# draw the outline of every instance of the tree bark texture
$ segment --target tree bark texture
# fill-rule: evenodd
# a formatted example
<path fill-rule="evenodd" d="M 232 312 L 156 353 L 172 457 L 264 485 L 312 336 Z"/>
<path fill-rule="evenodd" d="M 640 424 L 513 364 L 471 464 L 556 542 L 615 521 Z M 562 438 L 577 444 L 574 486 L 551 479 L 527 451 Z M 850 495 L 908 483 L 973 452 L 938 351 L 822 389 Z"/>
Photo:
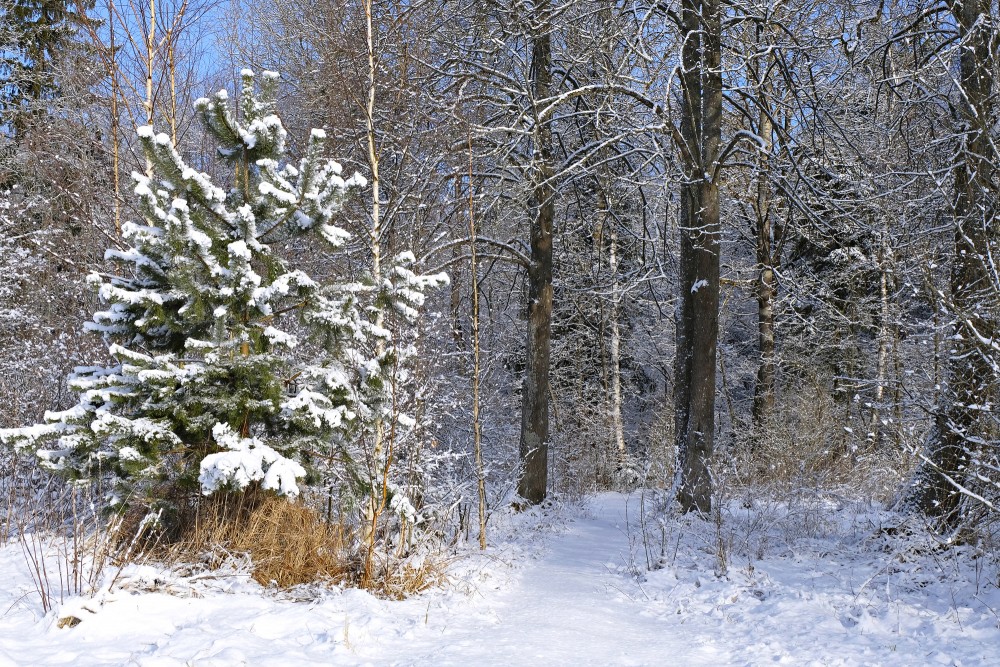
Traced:
<path fill-rule="evenodd" d="M 955 0 L 949 4 L 960 33 L 958 124 L 962 136 L 954 173 L 954 255 L 950 278 L 954 334 L 949 341 L 949 392 L 936 417 L 923 463 L 914 480 L 910 502 L 945 527 L 959 527 L 962 497 L 957 486 L 967 483 L 970 458 L 978 455 L 983 443 L 983 408 L 996 398 L 996 376 L 989 357 L 989 346 L 980 342 L 996 340 L 997 287 L 990 275 L 991 254 L 997 250 L 996 209 L 996 154 L 990 135 L 995 118 L 994 77 L 996 34 L 991 0 Z"/>
<path fill-rule="evenodd" d="M 550 3 L 538 2 L 535 8 L 531 53 L 530 80 L 535 122 L 532 135 L 533 157 L 531 168 L 531 222 L 530 239 L 531 261 L 528 271 L 528 315 L 526 345 L 526 366 L 522 392 L 522 418 L 519 449 L 523 469 L 517 492 L 530 503 L 540 503 L 546 496 L 549 428 L 549 380 L 551 325 L 553 305 L 552 268 L 552 238 L 555 213 L 555 202 L 552 134 L 547 120 L 540 118 L 543 101 L 549 96 L 551 87 Z"/>
<path fill-rule="evenodd" d="M 775 233 L 770 202 L 771 192 L 767 178 L 773 129 L 770 117 L 766 112 L 760 112 L 758 134 L 765 142 L 760 154 L 758 171 L 757 194 L 755 206 L 757 219 L 756 242 L 756 257 L 758 268 L 758 281 L 756 286 L 758 307 L 758 350 L 760 356 L 752 408 L 752 422 L 759 433 L 765 430 L 773 418 L 775 407 L 776 362 L 775 357 L 775 323 L 774 304 L 777 294 Z"/>
<path fill-rule="evenodd" d="M 721 0 L 682 0 L 681 17 L 683 32 L 681 76 L 682 90 L 682 112 L 679 144 L 686 179 L 681 189 L 679 302 L 675 365 L 675 434 L 678 457 L 677 478 L 678 500 L 683 511 L 710 511 L 712 490 L 709 466 L 714 441 L 718 316 L 720 296 L 720 200 L 716 181 L 721 134 L 722 88 L 721 67 Z"/>

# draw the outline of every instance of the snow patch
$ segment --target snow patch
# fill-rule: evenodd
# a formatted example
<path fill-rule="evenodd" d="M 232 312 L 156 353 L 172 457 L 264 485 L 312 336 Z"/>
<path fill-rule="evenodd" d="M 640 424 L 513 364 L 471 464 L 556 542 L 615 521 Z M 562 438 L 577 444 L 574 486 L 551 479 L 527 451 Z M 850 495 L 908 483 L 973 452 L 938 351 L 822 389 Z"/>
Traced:
<path fill-rule="evenodd" d="M 708 287 L 709 283 L 706 279 L 700 279 L 695 281 L 690 290 L 692 294 L 697 293 L 701 288 Z"/>

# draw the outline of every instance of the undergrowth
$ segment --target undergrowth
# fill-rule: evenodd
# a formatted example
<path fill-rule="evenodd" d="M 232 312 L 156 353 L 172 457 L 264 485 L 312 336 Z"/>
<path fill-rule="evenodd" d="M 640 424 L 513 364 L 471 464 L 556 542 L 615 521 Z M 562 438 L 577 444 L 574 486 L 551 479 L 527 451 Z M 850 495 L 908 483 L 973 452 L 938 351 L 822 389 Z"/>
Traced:
<path fill-rule="evenodd" d="M 362 553 L 355 526 L 349 515 L 319 511 L 302 499 L 290 500 L 261 490 L 174 499 L 168 518 L 135 510 L 122 513 L 102 513 L 97 499 L 102 490 L 97 484 L 75 485 L 40 469 L 33 460 L 10 455 L 4 459 L 4 474 L 0 475 L 0 547 L 19 544 L 32 585 L 44 615 L 73 597 L 91 596 L 122 583 L 122 575 L 131 566 L 147 564 L 176 571 L 227 568 L 238 562 L 258 584 L 279 592 L 307 585 L 358 587 L 362 584 Z M 375 571 L 366 589 L 374 595 L 388 599 L 402 599 L 446 582 L 444 549 L 420 542 L 391 541 L 391 535 L 382 535 L 374 555 Z"/>

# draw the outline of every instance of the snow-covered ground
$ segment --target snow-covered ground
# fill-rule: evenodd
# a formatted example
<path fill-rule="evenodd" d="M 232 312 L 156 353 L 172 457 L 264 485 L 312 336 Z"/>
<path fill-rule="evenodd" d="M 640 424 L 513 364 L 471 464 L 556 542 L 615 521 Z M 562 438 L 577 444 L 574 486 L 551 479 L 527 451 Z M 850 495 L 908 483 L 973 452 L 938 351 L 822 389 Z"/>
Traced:
<path fill-rule="evenodd" d="M 798 505 L 730 502 L 719 525 L 690 518 L 639 521 L 641 503 L 649 511 L 651 497 L 604 494 L 584 501 L 500 518 L 495 534 L 497 543 L 483 555 L 470 551 L 453 561 L 449 586 L 400 602 L 382 601 L 358 590 L 329 591 L 304 600 L 262 589 L 239 572 L 187 575 L 144 566 L 125 569 L 112 588 L 87 599 L 75 598 L 44 616 L 19 544 L 16 540 L 0 551 L 0 665 L 266 666 L 321 665 L 1000 665 L 1000 597 L 995 563 L 986 555 L 942 549 L 928 535 L 881 531 L 897 518 L 874 507 L 827 499 Z M 58 627 L 58 620 L 71 615 L 82 619 L 75 627 Z"/>

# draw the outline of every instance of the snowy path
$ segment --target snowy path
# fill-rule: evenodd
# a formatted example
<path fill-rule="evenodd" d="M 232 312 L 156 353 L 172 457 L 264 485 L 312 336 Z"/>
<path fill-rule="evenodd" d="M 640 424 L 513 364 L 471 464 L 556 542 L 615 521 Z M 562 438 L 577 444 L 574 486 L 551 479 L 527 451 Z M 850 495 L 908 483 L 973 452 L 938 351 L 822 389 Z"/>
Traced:
<path fill-rule="evenodd" d="M 879 510 L 842 508 L 818 516 L 785 513 L 784 523 L 760 524 L 760 514 L 737 505 L 727 513 L 729 537 L 768 543 L 756 556 L 735 555 L 726 577 L 713 576 L 716 527 L 696 520 L 669 521 L 670 562 L 638 583 L 626 573 L 638 529 L 626 530 L 626 501 L 634 523 L 639 497 L 604 494 L 590 499 L 585 513 L 570 507 L 506 517 L 514 537 L 483 554 L 466 554 L 451 570 L 457 584 L 400 602 L 380 600 L 358 589 L 332 592 L 310 602 L 282 601 L 243 577 L 211 573 L 197 582 L 149 567 L 138 567 L 122 576 L 114 592 L 68 602 L 59 612 L 42 615 L 21 550 L 15 540 L 0 551 L 0 667 L 135 665 L 139 667 L 295 667 L 301 665 L 428 667 L 544 666 L 753 667 L 773 664 L 826 667 L 950 665 L 960 667 L 1000 665 L 1000 596 L 995 565 L 948 551 L 922 550 L 878 537 Z M 71 614 L 83 619 L 75 628 L 57 628 L 58 618 Z"/>
<path fill-rule="evenodd" d="M 623 496 L 608 493 L 591 500 L 589 515 L 575 519 L 562 533 L 550 538 L 540 560 L 527 564 L 518 584 L 490 603 L 489 616 L 475 624 L 452 628 L 445 626 L 414 637 L 407 649 L 413 658 L 400 664 L 443 665 L 509 664 L 514 665 L 717 665 L 730 663 L 728 654 L 709 644 L 694 642 L 683 627 L 671 626 L 649 614 L 646 605 L 618 590 L 628 581 L 610 571 L 626 563 L 628 537 L 625 531 L 625 505 Z"/>

